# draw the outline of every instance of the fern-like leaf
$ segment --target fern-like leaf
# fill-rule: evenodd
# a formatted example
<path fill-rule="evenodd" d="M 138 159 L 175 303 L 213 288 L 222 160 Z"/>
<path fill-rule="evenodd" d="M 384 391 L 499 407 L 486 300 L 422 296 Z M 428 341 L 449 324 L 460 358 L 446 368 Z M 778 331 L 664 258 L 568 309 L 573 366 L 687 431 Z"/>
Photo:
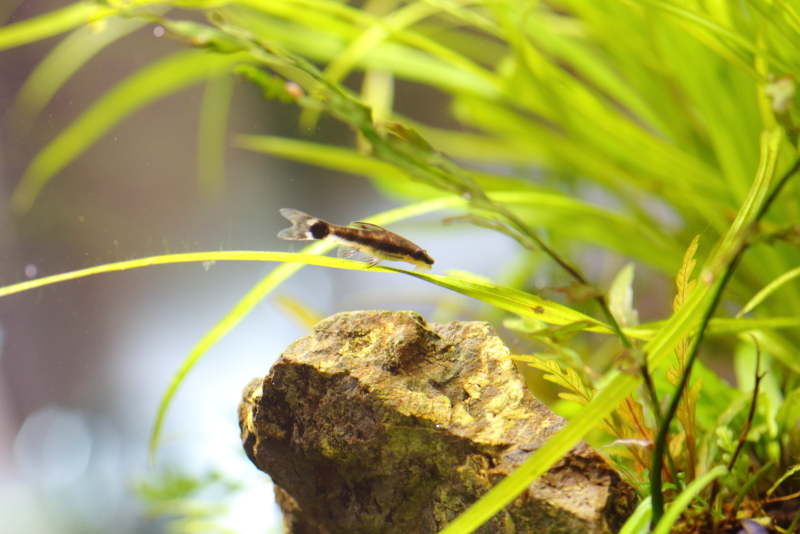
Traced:
<path fill-rule="evenodd" d="M 696 265 L 696 260 L 694 256 L 697 250 L 700 236 L 698 235 L 693 240 L 684 254 L 682 265 L 677 274 L 676 279 L 677 293 L 673 302 L 673 309 L 676 313 L 686 300 L 691 294 L 696 284 L 696 280 L 690 280 L 691 275 Z"/>
<path fill-rule="evenodd" d="M 535 356 L 525 356 L 525 360 L 532 367 L 545 371 L 544 379 L 556 384 L 568 390 L 569 399 L 584 405 L 591 401 L 593 397 L 593 393 L 582 380 L 576 371 L 570 368 L 562 369 L 557 362 L 551 359 L 546 359 Z M 563 396 L 565 394 L 559 394 L 560 398 L 568 398 Z"/>

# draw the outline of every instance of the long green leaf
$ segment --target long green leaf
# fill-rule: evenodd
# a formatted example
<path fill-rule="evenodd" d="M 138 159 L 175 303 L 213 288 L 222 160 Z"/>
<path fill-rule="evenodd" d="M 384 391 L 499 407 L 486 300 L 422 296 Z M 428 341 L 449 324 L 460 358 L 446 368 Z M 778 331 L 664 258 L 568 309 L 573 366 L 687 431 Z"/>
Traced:
<path fill-rule="evenodd" d="M 681 248 L 661 231 L 630 217 L 597 207 L 560 193 L 528 190 L 492 190 L 490 181 L 477 176 L 476 180 L 493 200 L 507 205 L 534 225 L 568 237 L 603 246 L 647 263 L 664 272 L 674 272 L 682 254 Z M 275 155 L 296 161 L 369 177 L 378 184 L 391 183 L 393 191 L 413 192 L 417 198 L 440 196 L 442 192 L 424 184 L 410 181 L 408 174 L 389 163 L 372 158 L 367 158 L 353 149 L 327 146 L 311 142 L 270 136 L 236 135 L 233 144 L 241 148 Z M 403 190 L 403 184 L 408 184 L 408 188 Z"/>
<path fill-rule="evenodd" d="M 567 324 L 586 320 L 589 324 L 602 325 L 594 319 L 569 309 L 510 288 L 504 288 L 480 281 L 468 281 L 457 278 L 411 272 L 376 265 L 371 272 L 403 272 L 516 313 L 533 316 L 545 321 L 551 320 L 558 324 Z M 186 376 L 208 350 L 213 345 L 239 323 L 257 303 L 282 282 L 304 266 L 300 263 L 281 265 L 264 278 L 239 301 L 230 312 L 205 335 L 184 360 L 166 390 L 160 403 L 150 440 L 150 454 L 152 459 L 158 446 L 159 437 L 167 409 L 178 388 Z M 462 205 L 463 198 L 449 196 L 400 208 L 366 219 L 373 224 L 384 225 L 410 217 Z M 280 261 L 294 261 L 333 267 L 363 269 L 363 264 L 309 255 L 323 253 L 336 245 L 326 242 L 318 242 L 304 249 L 305 254 L 290 255 L 282 254 Z"/>
<path fill-rule="evenodd" d="M 652 514 L 652 504 L 650 498 L 648 497 L 641 501 L 632 515 L 628 519 L 620 530 L 618 534 L 648 534 L 650 527 L 650 522 Z"/>
<path fill-rule="evenodd" d="M 198 181 L 201 191 L 209 198 L 213 198 L 222 191 L 224 185 L 225 171 L 225 156 L 228 118 L 234 86 L 234 79 L 230 74 L 225 73 L 221 75 L 208 77 L 206 84 L 200 116 L 198 136 Z"/>
<path fill-rule="evenodd" d="M 737 318 L 749 312 L 761 303 L 782 286 L 800 275 L 800 267 L 797 267 L 783 274 L 771 282 L 757 293 L 741 310 L 737 315 Z"/>
<path fill-rule="evenodd" d="M 530 483 L 549 469 L 601 420 L 612 412 L 635 388 L 641 379 L 622 373 L 616 377 L 560 431 L 510 475 L 493 488 L 476 503 L 443 530 L 440 534 L 467 534 L 472 532 L 505 506 L 528 487 Z M 681 307 L 642 349 L 647 354 L 648 368 L 655 369 L 669 356 L 677 342 L 688 335 L 701 321 L 708 307 L 712 304 L 713 296 L 709 291 L 711 283 L 719 284 L 718 271 L 732 256 L 741 244 L 740 230 L 754 219 L 766 197 L 774 170 L 781 133 L 772 131 L 762 134 L 762 157 L 760 166 L 750 190 L 733 223 L 707 267 L 705 276 L 701 277 L 694 291 Z"/>
<path fill-rule="evenodd" d="M 357 37 L 363 25 L 374 23 L 372 18 L 360 22 L 358 26 L 349 26 L 346 30 L 336 31 L 343 21 L 334 17 L 316 25 L 312 23 L 318 13 L 315 6 L 310 6 L 305 10 L 292 10 L 279 2 L 264 2 L 240 1 L 241 4 L 253 4 L 252 8 L 288 16 L 290 20 L 255 16 L 251 11 L 238 8 L 225 9 L 226 20 L 239 21 L 260 38 L 278 42 L 309 59 L 326 63 L 345 49 L 348 39 Z M 400 78 L 439 88 L 448 92 L 477 94 L 489 98 L 497 98 L 499 94 L 498 84 L 491 73 L 479 68 L 464 68 L 463 62 L 456 60 L 449 62 L 398 42 L 384 42 L 369 51 L 357 67 L 365 69 L 385 69 L 389 64 L 394 75 Z M 328 4 L 336 4 L 336 16 L 343 9 L 364 13 L 337 2 Z M 338 34 L 347 33 L 347 40 Z M 282 13 L 288 10 L 293 13 Z"/>
<path fill-rule="evenodd" d="M 114 13 L 116 10 L 111 9 L 94 2 L 78 2 L 60 9 L 48 12 L 42 15 L 8 25 L 0 28 L 0 51 L 30 43 L 65 32 L 92 21 Z"/>
<path fill-rule="evenodd" d="M 708 32 L 709 36 L 721 37 L 720 44 L 729 54 L 728 59 L 739 56 L 745 51 L 757 55 L 763 55 L 771 62 L 785 70 L 789 70 L 780 60 L 759 49 L 749 40 L 702 15 L 691 11 L 684 6 L 661 0 L 636 0 L 637 2 L 653 6 Z M 745 61 L 740 64 L 757 76 Z M 713 42 L 705 41 L 707 45 L 714 47 Z M 715 47 L 716 51 L 721 52 L 720 48 Z"/>
<path fill-rule="evenodd" d="M 727 318 L 716 318 L 711 320 L 705 334 L 712 336 L 718 336 L 740 334 L 756 331 L 775 330 L 800 327 L 800 317 L 791 316 L 786 317 L 742 318 L 737 319 Z M 664 325 L 665 321 L 658 321 L 634 327 L 624 328 L 625 333 L 631 337 L 642 340 L 651 340 Z M 586 330 L 595 331 L 595 327 L 591 327 Z M 692 336 L 697 332 L 690 332 Z"/>
<path fill-rule="evenodd" d="M 11 198 L 12 207 L 20 214 L 28 211 L 47 182 L 57 173 L 81 154 L 117 123 L 132 113 L 151 102 L 202 80 L 213 73 L 229 69 L 232 64 L 247 58 L 248 54 L 212 55 L 199 51 L 182 51 L 152 63 L 131 76 L 110 90 L 39 152 L 27 169 Z"/>
<path fill-rule="evenodd" d="M 332 243 L 320 242 L 307 247 L 304 253 L 261 252 L 243 251 L 187 253 L 151 257 L 103 265 L 24 282 L 0 288 L 0 297 L 32 289 L 88 276 L 149 266 L 179 263 L 194 263 L 214 261 L 277 261 L 285 264 L 272 272 L 251 290 L 231 311 L 223 320 L 212 328 L 184 361 L 168 387 L 161 403 L 151 439 L 151 453 L 154 453 L 167 408 L 181 382 L 208 349 L 243 319 L 245 315 L 273 289 L 305 264 L 353 270 L 368 270 L 372 272 L 405 273 L 515 313 L 534 317 L 550 324 L 561 325 L 584 321 L 591 324 L 602 324 L 592 318 L 559 305 L 520 291 L 477 280 L 467 280 L 445 276 L 411 272 L 400 269 L 378 266 L 371 268 L 364 263 L 315 255 L 336 246 Z M 413 210 L 402 208 L 395 212 L 418 214 L 446 207 L 451 199 L 443 199 L 413 206 Z M 384 224 L 391 218 L 384 216 L 371 218 Z"/>
<path fill-rule="evenodd" d="M 661 520 L 653 531 L 653 534 L 669 534 L 675 523 L 680 517 L 683 512 L 700 492 L 712 481 L 727 473 L 727 466 L 721 465 L 712 469 L 689 484 L 683 492 L 673 501 Z"/>
<path fill-rule="evenodd" d="M 90 59 L 110 44 L 146 24 L 144 20 L 116 17 L 108 17 L 103 23 L 103 27 L 99 30 L 83 27 L 76 30 L 62 40 L 37 66 L 27 79 L 19 91 L 13 106 L 14 114 L 27 124 L 32 123 L 47 104 L 68 79 Z"/>
<path fill-rule="evenodd" d="M 213 252 L 199 252 L 161 255 L 101 265 L 69 272 L 35 279 L 6 286 L 0 288 L 0 297 L 22 292 L 59 283 L 78 279 L 99 274 L 122 271 L 151 266 L 184 263 L 197 263 L 223 261 L 272 261 L 288 263 L 296 263 L 355 270 L 363 270 L 369 268 L 367 263 L 302 253 L 292 253 L 261 251 L 217 251 Z M 379 266 L 369 269 L 374 272 L 399 272 L 403 270 Z M 330 244 L 328 248 L 334 247 Z"/>
<path fill-rule="evenodd" d="M 499 511 L 557 462 L 589 432 L 596 427 L 597 422 L 608 416 L 641 382 L 640 378 L 621 372 L 560 431 L 510 475 L 493 488 L 476 503 L 445 528 L 440 534 L 469 534 Z M 672 351 L 674 344 L 691 330 L 701 319 L 703 305 L 707 303 L 708 287 L 701 283 L 681 308 L 664 326 L 655 337 L 642 348 L 648 355 L 648 364 L 651 369 L 658 367 Z"/>

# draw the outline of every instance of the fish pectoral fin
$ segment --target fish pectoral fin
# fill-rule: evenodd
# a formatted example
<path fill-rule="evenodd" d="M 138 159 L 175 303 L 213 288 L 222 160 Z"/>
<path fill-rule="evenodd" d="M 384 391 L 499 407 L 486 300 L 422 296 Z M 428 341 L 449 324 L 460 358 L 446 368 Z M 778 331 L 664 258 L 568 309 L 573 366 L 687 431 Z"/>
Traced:
<path fill-rule="evenodd" d="M 340 245 L 337 252 L 337 257 L 344 259 L 351 259 L 356 261 L 367 262 L 371 268 L 382 261 L 382 258 L 346 245 Z"/>
<path fill-rule="evenodd" d="M 357 221 L 350 224 L 351 227 L 360 229 L 368 231 L 379 231 L 383 232 L 387 230 L 379 226 L 369 223 Z"/>
<path fill-rule="evenodd" d="M 357 249 L 346 245 L 340 245 L 337 252 L 337 256 L 342 259 L 349 259 L 355 256 L 361 252 Z"/>

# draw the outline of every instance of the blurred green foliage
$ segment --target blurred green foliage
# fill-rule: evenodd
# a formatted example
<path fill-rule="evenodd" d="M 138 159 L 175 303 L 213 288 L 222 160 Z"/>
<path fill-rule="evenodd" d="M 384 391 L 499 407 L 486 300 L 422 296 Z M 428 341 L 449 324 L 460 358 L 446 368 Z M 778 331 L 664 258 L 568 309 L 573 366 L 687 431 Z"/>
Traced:
<path fill-rule="evenodd" d="M 118 122 L 154 100 L 200 82 L 206 82 L 198 139 L 201 152 L 199 190 L 214 195 L 224 178 L 223 145 L 232 78 L 261 87 L 265 97 L 299 106 L 304 130 L 325 113 L 352 127 L 353 144 L 333 147 L 307 140 L 236 135 L 234 146 L 366 177 L 382 192 L 408 205 L 372 219 L 380 224 L 446 208 L 460 208 L 464 220 L 510 235 L 522 246 L 500 286 L 457 273 L 447 276 L 416 275 L 515 314 L 504 324 L 543 348 L 541 353 L 522 357 L 562 389 L 562 399 L 581 404 L 567 427 L 517 471 L 444 530 L 448 534 L 473 531 L 598 425 L 617 439 L 612 457 L 644 498 L 651 493 L 659 531 L 669 531 L 680 516 L 695 521 L 734 521 L 743 486 L 752 492 L 749 515 L 763 517 L 762 495 L 795 461 L 800 433 L 797 410 L 800 364 L 800 270 L 800 185 L 788 179 L 797 168 L 798 128 L 794 77 L 800 66 L 800 4 L 795 0 L 725 2 L 713 0 L 548 1 L 482 0 L 370 0 L 358 6 L 332 0 L 109 0 L 83 2 L 0 28 L 0 51 L 72 30 L 23 87 L 13 113 L 31 119 L 86 59 L 141 24 L 151 24 L 196 50 L 178 52 L 141 68 L 102 97 L 38 152 L 10 200 L 17 213 L 29 211 L 47 183 Z M 301 264 L 282 265 L 251 291 L 188 357 L 162 402 L 153 443 L 172 395 L 200 356 Z M 418 121 L 392 111 L 397 79 L 429 87 L 447 96 L 453 127 Z M 665 320 L 640 325 L 633 298 L 643 302 L 665 277 L 677 277 L 677 298 L 661 305 Z M 560 287 L 581 312 L 532 295 L 532 268 L 546 264 L 550 288 Z M 707 353 L 735 362 L 740 384 L 734 389 L 694 358 L 702 339 Z M 589 246 L 629 260 L 604 291 L 603 266 L 579 261 Z M 624 532 L 647 530 L 651 501 L 646 499 Z M 653 443 L 665 442 L 664 486 L 653 473 Z M 791 475 L 770 493 L 790 494 L 799 484 Z M 664 398 L 675 398 L 675 421 L 669 422 Z M 304 252 L 318 255 L 331 247 L 316 243 Z M 634 291 L 635 264 L 646 273 Z M 208 22 L 198 23 L 189 11 L 203 11 Z M 661 517 L 662 497 L 675 504 Z M 353 268 L 344 260 L 330 260 L 330 266 Z M 595 316 L 582 302 L 597 302 Z M 780 467 L 756 476 L 764 465 Z M 754 378 L 768 368 L 769 378 Z"/>

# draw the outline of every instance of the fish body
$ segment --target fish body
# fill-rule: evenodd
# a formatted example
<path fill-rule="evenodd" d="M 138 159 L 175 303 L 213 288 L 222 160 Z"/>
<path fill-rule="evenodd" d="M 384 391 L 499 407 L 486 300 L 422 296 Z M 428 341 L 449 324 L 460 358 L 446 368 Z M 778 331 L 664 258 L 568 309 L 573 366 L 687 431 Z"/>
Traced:
<path fill-rule="evenodd" d="M 292 227 L 277 233 L 280 239 L 305 241 L 312 240 L 327 240 L 339 244 L 338 257 L 346 259 L 357 257 L 366 261 L 373 267 L 383 260 L 402 261 L 415 265 L 417 270 L 428 270 L 434 262 L 433 258 L 424 250 L 415 244 L 399 235 L 373 224 L 362 222 L 354 222 L 349 226 L 337 226 L 294 209 L 285 208 L 280 210 L 281 215 L 292 223 Z"/>

